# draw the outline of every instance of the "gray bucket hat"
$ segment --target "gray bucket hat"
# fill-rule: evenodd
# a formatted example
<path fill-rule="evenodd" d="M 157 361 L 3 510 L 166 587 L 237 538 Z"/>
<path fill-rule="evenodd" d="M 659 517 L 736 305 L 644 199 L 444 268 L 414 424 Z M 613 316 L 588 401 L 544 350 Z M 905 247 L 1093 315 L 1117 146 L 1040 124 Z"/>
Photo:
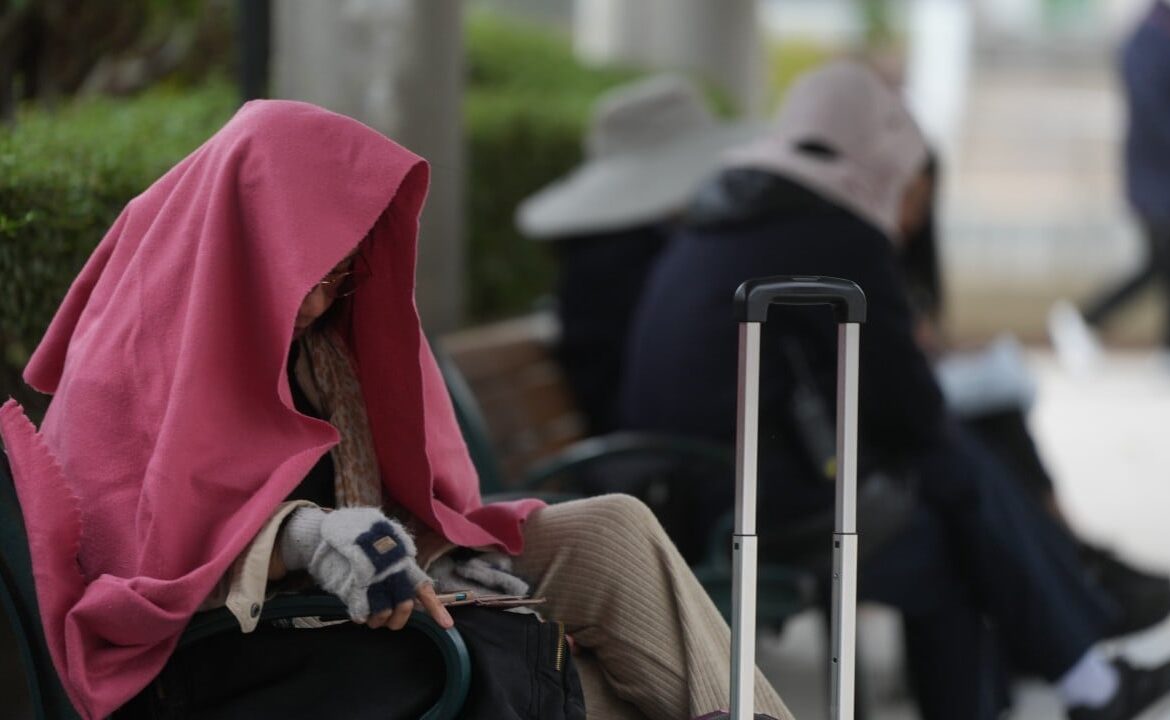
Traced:
<path fill-rule="evenodd" d="M 764 126 L 746 122 L 724 123 L 715 118 L 695 84 L 678 75 L 660 75 L 614 89 L 597 100 L 585 143 L 586 160 L 574 170 L 524 200 L 517 209 L 516 222 L 522 233 L 535 239 L 553 239 L 574 235 L 618 230 L 662 219 L 683 209 L 704 179 L 718 168 L 722 151 L 756 137 Z"/>

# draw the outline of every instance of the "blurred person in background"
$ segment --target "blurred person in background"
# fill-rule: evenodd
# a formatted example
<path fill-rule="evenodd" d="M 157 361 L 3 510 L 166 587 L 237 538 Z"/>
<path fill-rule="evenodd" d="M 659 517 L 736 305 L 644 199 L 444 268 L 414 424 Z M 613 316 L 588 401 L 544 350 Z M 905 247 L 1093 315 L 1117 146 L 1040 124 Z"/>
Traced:
<path fill-rule="evenodd" d="M 700 182 L 716 168 L 720 152 L 749 138 L 758 129 L 746 123 L 723 123 L 716 119 L 696 84 L 679 75 L 658 75 L 613 89 L 596 101 L 584 142 L 585 160 L 580 166 L 523 201 L 516 212 L 517 226 L 526 236 L 549 244 L 557 260 L 556 311 L 561 331 L 555 355 L 564 370 L 578 407 L 584 413 L 589 435 L 603 434 L 617 428 L 617 405 L 628 326 L 649 269 L 670 233 L 671 227 L 692 197 Z"/>
<path fill-rule="evenodd" d="M 1085 321 L 1092 326 L 1100 325 L 1135 298 L 1142 289 L 1151 285 L 1160 286 L 1164 310 L 1161 343 L 1170 349 L 1170 0 L 1155 0 L 1125 43 L 1121 55 L 1121 73 L 1126 101 L 1128 122 L 1125 138 L 1124 168 L 1126 196 L 1139 222 L 1146 241 L 1146 255 L 1140 268 L 1087 304 L 1083 311 Z M 1085 333 L 1076 326 L 1076 318 L 1064 312 L 1064 321 L 1055 332 L 1074 339 Z"/>
<path fill-rule="evenodd" d="M 911 308 L 916 317 L 915 339 L 932 363 L 948 409 L 1006 466 L 1032 497 L 1059 520 L 1067 524 L 1053 480 L 1028 427 L 1027 416 L 1036 398 L 1036 385 L 1019 342 L 1011 333 L 1002 333 L 990 343 L 980 348 L 956 350 L 947 339 L 944 323 L 944 289 L 938 245 L 937 198 L 942 175 L 938 157 L 932 154 L 925 172 L 931 197 L 921 226 L 907 234 L 898 247 L 899 262 Z M 1109 632 L 1117 636 L 1145 630 L 1170 616 L 1170 579 L 1135 568 L 1106 548 L 1076 538 L 1084 568 L 1090 578 L 1120 604 L 1121 614 Z"/>
<path fill-rule="evenodd" d="M 917 503 L 899 532 L 861 560 L 860 597 L 896 606 L 903 613 L 910 677 L 921 712 L 927 720 L 994 719 L 1007 702 L 1002 681 L 1011 670 L 1041 675 L 1054 683 L 1073 720 L 1130 719 L 1170 689 L 1170 663 L 1146 670 L 1107 657 L 1099 647 L 1118 619 L 1117 604 L 1087 580 L 1068 530 L 1031 499 L 1016 478 L 947 411 L 929 362 L 916 337 L 916 323 L 899 265 L 898 247 L 923 224 L 930 205 L 927 146 L 896 93 L 865 66 L 838 61 L 802 77 L 788 94 L 774 127 L 764 139 L 733 152 L 728 167 L 701 188 L 683 223 L 653 267 L 632 327 L 621 409 L 628 428 L 686 434 L 730 444 L 735 429 L 737 328 L 730 318 L 731 295 L 745 278 L 777 274 L 830 275 L 856 280 L 866 293 L 869 309 L 861 345 L 859 474 L 865 487 L 881 475 L 908 478 Z M 836 391 L 836 327 L 828 308 L 775 308 L 762 333 L 760 512 L 771 520 L 761 531 L 761 560 L 785 560 L 768 554 L 776 529 L 832 510 L 833 491 L 793 409 L 800 380 L 791 356 L 801 357 L 814 390 L 831 409 Z M 732 503 L 730 482 L 712 482 L 706 504 L 709 522 Z M 865 517 L 859 512 L 860 531 L 869 538 Z"/>

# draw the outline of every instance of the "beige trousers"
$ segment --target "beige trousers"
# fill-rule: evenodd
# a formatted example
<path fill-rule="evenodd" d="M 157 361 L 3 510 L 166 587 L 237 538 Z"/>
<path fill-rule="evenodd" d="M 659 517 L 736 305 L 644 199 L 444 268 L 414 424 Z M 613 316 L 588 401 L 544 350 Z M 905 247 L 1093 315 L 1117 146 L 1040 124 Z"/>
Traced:
<path fill-rule="evenodd" d="M 683 720 L 728 707 L 730 674 L 730 629 L 646 505 L 627 495 L 607 495 L 549 506 L 532 514 L 525 523 L 525 551 L 515 559 L 516 572 L 534 581 L 534 593 L 549 599 L 541 612 L 545 617 L 562 621 L 582 651 L 578 662 L 590 718 L 641 718 Z M 791 715 L 769 683 L 756 671 L 756 711 L 787 720 Z"/>

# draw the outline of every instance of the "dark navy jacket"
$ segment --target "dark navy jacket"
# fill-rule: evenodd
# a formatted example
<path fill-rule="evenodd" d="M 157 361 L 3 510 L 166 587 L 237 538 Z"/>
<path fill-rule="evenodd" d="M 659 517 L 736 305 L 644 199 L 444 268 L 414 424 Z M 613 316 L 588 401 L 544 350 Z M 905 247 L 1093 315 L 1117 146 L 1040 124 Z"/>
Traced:
<path fill-rule="evenodd" d="M 557 287 L 558 315 L 561 326 L 557 357 L 564 370 L 578 406 L 584 412 L 590 436 L 613 431 L 618 423 L 617 408 L 628 328 L 650 268 L 667 237 L 666 226 L 648 225 L 613 233 L 566 238 L 554 243 L 559 267 Z"/>
<path fill-rule="evenodd" d="M 926 359 L 913 340 L 913 319 L 892 243 L 876 228 L 793 184 L 763 173 L 732 171 L 722 178 L 769 186 L 757 208 L 742 217 L 721 210 L 719 180 L 704 188 L 692 225 L 676 233 L 653 269 L 631 330 L 622 405 L 623 420 L 626 427 L 689 434 L 729 443 L 734 442 L 737 378 L 738 327 L 732 316 L 732 297 L 739 284 L 749 278 L 780 274 L 812 274 L 836 276 L 856 281 L 866 294 L 869 307 L 868 322 L 861 328 L 860 399 L 861 471 L 899 466 L 940 445 L 947 420 L 940 391 Z M 828 307 L 774 308 L 763 331 L 761 386 L 761 501 L 764 511 L 792 517 L 823 508 L 832 498 L 832 485 L 818 480 L 820 473 L 799 439 L 791 409 L 795 373 L 782 345 L 788 337 L 796 341 L 810 368 L 830 422 L 835 413 L 836 323 Z"/>
<path fill-rule="evenodd" d="M 1170 226 L 1170 7 L 1158 0 L 1143 21 L 1129 38 L 1122 53 L 1122 69 L 1128 108 L 1128 129 L 1126 137 L 1125 169 L 1128 199 L 1137 213 L 1147 223 L 1163 227 Z"/>

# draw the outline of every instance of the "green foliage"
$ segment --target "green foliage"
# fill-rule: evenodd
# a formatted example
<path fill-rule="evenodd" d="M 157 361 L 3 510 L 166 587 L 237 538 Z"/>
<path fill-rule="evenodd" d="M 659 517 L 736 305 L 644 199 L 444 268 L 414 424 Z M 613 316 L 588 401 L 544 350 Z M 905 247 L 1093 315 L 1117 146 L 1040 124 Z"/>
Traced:
<path fill-rule="evenodd" d="M 865 38 L 867 47 L 882 47 L 891 43 L 895 36 L 891 5 L 889 0 L 860 0 L 860 8 L 865 30 Z"/>
<path fill-rule="evenodd" d="M 0 128 L 0 276 L 5 279 L 0 285 L 0 397 L 12 394 L 38 408 L 40 401 L 19 382 L 19 373 L 76 273 L 126 202 L 201 143 L 229 117 L 236 103 L 233 89 L 221 81 L 194 92 L 160 88 L 131 101 L 93 100 L 71 104 L 54 113 L 26 109 L 11 128 Z"/>
<path fill-rule="evenodd" d="M 522 237 L 514 227 L 514 210 L 521 200 L 574 167 L 582 158 L 581 140 L 593 100 L 607 89 L 635 77 L 633 70 L 591 70 L 580 65 L 571 53 L 569 40 L 541 29 L 478 14 L 470 17 L 466 36 L 469 73 L 464 108 L 469 157 L 468 198 L 468 319 L 474 321 L 501 317 L 530 310 L 534 300 L 551 287 L 553 269 L 547 248 Z"/>

